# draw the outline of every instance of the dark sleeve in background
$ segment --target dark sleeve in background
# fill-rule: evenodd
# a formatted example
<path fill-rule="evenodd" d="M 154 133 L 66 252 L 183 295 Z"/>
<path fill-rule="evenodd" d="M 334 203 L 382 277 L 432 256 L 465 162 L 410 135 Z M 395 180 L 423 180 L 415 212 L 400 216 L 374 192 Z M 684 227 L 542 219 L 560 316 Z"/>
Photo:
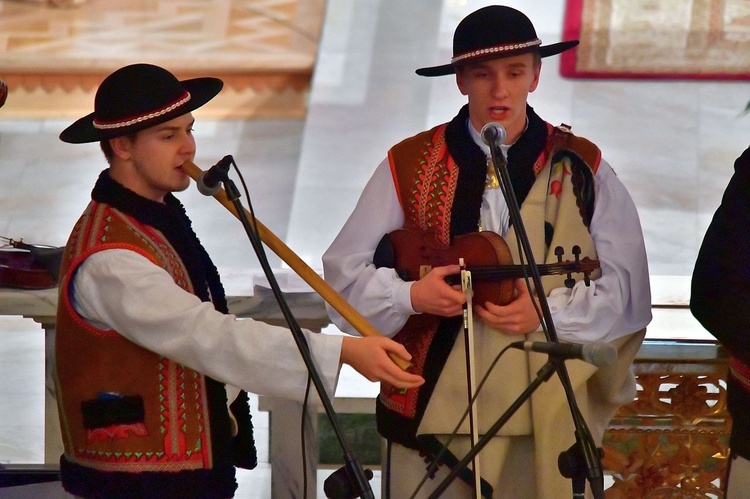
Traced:
<path fill-rule="evenodd" d="M 721 204 L 715 213 L 706 233 L 698 255 L 692 278 L 690 308 L 696 319 L 736 357 L 750 366 L 750 147 L 735 161 L 735 172 L 724 193 Z"/>

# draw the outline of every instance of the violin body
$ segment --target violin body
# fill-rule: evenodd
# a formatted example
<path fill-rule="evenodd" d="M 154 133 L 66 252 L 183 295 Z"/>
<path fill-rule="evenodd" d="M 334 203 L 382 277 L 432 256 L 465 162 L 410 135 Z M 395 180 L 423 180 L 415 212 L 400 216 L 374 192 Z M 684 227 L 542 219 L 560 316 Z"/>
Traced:
<path fill-rule="evenodd" d="M 45 289 L 57 287 L 57 271 L 63 248 L 36 246 L 27 244 L 20 241 L 9 240 L 10 246 L 0 248 L 0 287 L 6 287 L 24 289 Z"/>
<path fill-rule="evenodd" d="M 377 267 L 387 267 L 395 269 L 400 278 L 406 281 L 415 281 L 422 277 L 434 267 L 458 264 L 462 258 L 467 271 L 471 272 L 474 304 L 482 305 L 486 302 L 502 305 L 508 304 L 513 298 L 515 290 L 514 280 L 529 273 L 528 266 L 514 265 L 512 256 L 506 242 L 499 234 L 489 231 L 478 232 L 455 236 L 452 244 L 448 247 L 437 240 L 434 231 L 420 232 L 403 229 L 397 229 L 384 236 L 377 247 L 373 260 Z M 574 261 L 562 262 L 562 249 L 558 248 L 555 252 L 558 256 L 558 263 L 537 265 L 541 275 L 557 275 L 568 274 L 566 285 L 573 287 L 574 281 L 570 277 L 570 273 L 583 273 L 588 284 L 588 275 L 599 267 L 599 262 L 588 258 L 578 259 L 579 249 L 573 248 Z M 460 284 L 458 273 L 455 279 L 447 279 L 448 284 Z"/>
<path fill-rule="evenodd" d="M 453 244 L 448 248 L 437 240 L 434 231 L 418 232 L 405 229 L 398 229 L 384 236 L 376 252 L 375 263 L 377 267 L 386 266 L 395 269 L 400 278 L 406 281 L 417 281 L 434 267 L 458 264 L 462 257 L 467 270 L 477 267 L 492 267 L 513 261 L 507 245 L 499 234 L 488 231 L 478 232 L 454 237 Z M 509 303 L 512 299 L 514 291 L 514 282 L 510 280 L 496 282 L 494 286 L 477 286 L 476 281 L 473 286 L 473 301 L 478 304 L 483 304 L 487 301 L 499 304 Z M 392 245 L 392 263 L 388 264 L 380 258 L 378 252 L 387 251 L 387 245 Z M 455 281 L 449 281 L 450 284 L 460 284 L 458 273 Z"/>
<path fill-rule="evenodd" d="M 35 260 L 29 252 L 8 250 L 2 250 L 0 253 L 0 286 L 27 289 L 43 289 L 55 287 L 57 284 L 55 280 L 44 267 Z"/>

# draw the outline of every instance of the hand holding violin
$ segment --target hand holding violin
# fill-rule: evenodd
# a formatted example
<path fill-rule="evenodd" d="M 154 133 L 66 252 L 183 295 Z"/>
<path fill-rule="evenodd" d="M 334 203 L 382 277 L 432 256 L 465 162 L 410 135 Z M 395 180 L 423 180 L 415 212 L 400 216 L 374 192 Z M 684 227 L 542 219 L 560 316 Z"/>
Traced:
<path fill-rule="evenodd" d="M 506 305 L 498 305 L 488 301 L 483 304 L 475 304 L 475 314 L 486 324 L 507 334 L 516 335 L 528 334 L 537 330 L 540 324 L 538 298 L 531 294 L 524 279 L 515 279 L 515 287 L 516 293 L 511 301 Z"/>

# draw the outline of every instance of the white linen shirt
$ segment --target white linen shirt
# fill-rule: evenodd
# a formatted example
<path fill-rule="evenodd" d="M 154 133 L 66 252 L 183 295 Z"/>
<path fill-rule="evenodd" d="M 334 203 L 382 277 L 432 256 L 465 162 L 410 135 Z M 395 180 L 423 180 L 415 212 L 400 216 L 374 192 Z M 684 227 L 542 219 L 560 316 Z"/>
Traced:
<path fill-rule="evenodd" d="M 73 280 L 71 297 L 75 310 L 96 328 L 116 331 L 131 341 L 147 349 L 220 381 L 259 395 L 274 396 L 303 401 L 307 382 L 307 370 L 290 330 L 248 319 L 238 320 L 235 316 L 223 314 L 215 310 L 212 303 L 202 301 L 176 284 L 168 272 L 138 253 L 124 249 L 106 249 L 88 256 L 77 270 Z M 342 336 L 304 332 L 313 358 L 329 397 L 333 396 L 338 373 Z M 320 401 L 313 392 L 310 401 Z"/>
<path fill-rule="evenodd" d="M 551 290 L 548 299 L 551 314 L 559 339 L 579 343 L 611 341 L 643 329 L 651 320 L 651 299 L 648 268 L 644 243 L 638 215 L 631 197 L 608 163 L 602 159 L 595 177 L 595 209 L 590 228 L 601 266 L 601 276 L 587 287 L 583 281 L 578 281 L 572 289 L 562 287 Z M 391 337 L 397 333 L 411 315 L 416 314 L 411 304 L 410 291 L 412 283 L 401 280 L 393 269 L 385 268 L 376 269 L 372 262 L 375 249 L 382 236 L 404 226 L 404 217 L 387 158 L 378 165 L 365 187 L 356 207 L 340 232 L 323 256 L 324 275 L 327 282 L 335 289 L 383 334 Z M 509 227 L 509 211 L 501 189 L 485 189 L 480 212 L 484 228 L 505 236 Z M 330 318 L 342 330 L 352 334 L 357 333 L 336 311 L 328 307 Z M 467 123 L 475 142 L 489 155 L 489 148 L 482 141 L 478 132 Z M 505 145 L 501 148 L 505 155 L 509 146 Z"/>

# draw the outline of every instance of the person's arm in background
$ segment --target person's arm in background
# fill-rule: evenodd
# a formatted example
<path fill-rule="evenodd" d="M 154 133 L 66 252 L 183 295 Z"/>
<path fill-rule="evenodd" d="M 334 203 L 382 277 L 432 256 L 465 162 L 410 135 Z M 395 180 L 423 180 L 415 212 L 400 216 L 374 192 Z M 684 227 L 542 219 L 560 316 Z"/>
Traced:
<path fill-rule="evenodd" d="M 692 278 L 690 308 L 696 319 L 736 357 L 750 366 L 750 152 L 749 148 L 735 161 L 735 172 L 728 185 L 718 208 L 706 233 L 697 258 Z"/>

